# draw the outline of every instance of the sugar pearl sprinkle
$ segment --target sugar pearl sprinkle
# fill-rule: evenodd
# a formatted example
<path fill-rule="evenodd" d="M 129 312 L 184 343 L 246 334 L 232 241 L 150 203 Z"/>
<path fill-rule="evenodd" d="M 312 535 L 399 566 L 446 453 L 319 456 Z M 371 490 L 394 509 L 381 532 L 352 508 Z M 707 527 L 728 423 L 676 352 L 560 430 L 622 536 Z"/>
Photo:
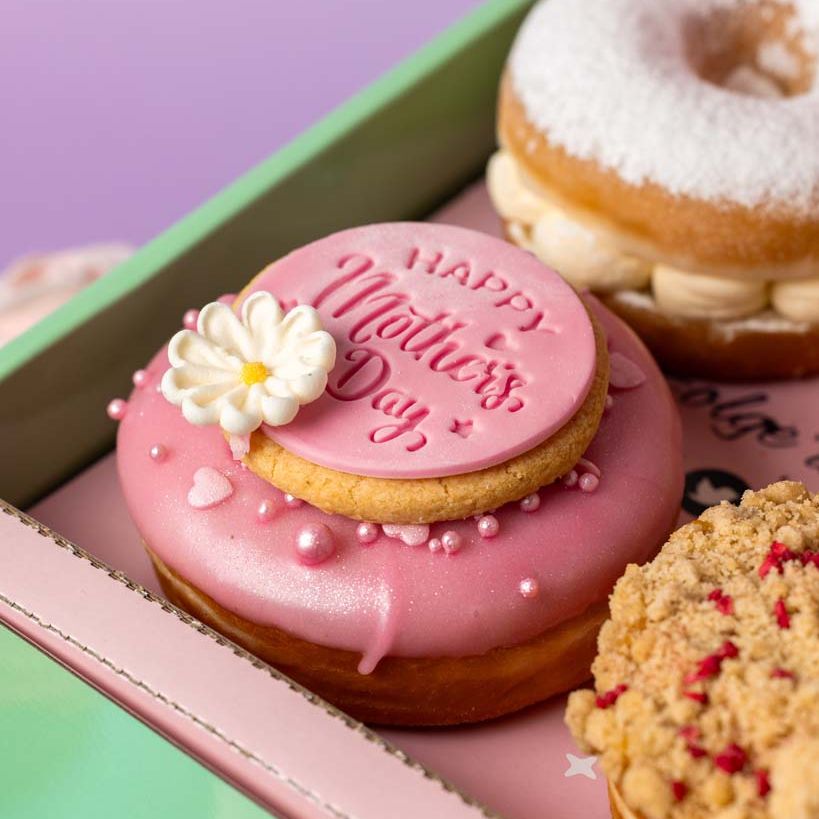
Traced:
<path fill-rule="evenodd" d="M 454 554 L 462 548 L 463 542 L 460 534 L 452 530 L 447 530 L 440 538 L 443 549 L 448 554 Z"/>
<path fill-rule="evenodd" d="M 498 519 L 493 515 L 484 515 L 479 518 L 477 522 L 477 527 L 479 535 L 483 538 L 493 538 L 498 534 L 500 527 Z"/>
<path fill-rule="evenodd" d="M 105 411 L 110 419 L 119 421 L 123 419 L 127 410 L 127 403 L 124 399 L 116 398 L 109 402 Z"/>
<path fill-rule="evenodd" d="M 133 373 L 132 377 L 132 381 L 135 387 L 140 389 L 147 385 L 149 379 L 148 372 L 143 369 L 138 369 Z"/>
<path fill-rule="evenodd" d="M 593 492 L 598 488 L 602 475 L 601 470 L 592 462 L 582 457 L 578 462 L 575 468 L 562 477 L 561 481 L 564 486 L 568 488 L 578 487 L 581 491 L 588 493 Z"/>
<path fill-rule="evenodd" d="M 153 461 L 158 463 L 163 461 L 167 458 L 168 452 L 167 448 L 162 443 L 158 443 L 151 446 L 149 450 L 149 456 Z"/>
<path fill-rule="evenodd" d="M 183 315 L 183 326 L 189 330 L 196 330 L 199 314 L 199 310 L 195 309 L 190 309 Z"/>
<path fill-rule="evenodd" d="M 524 498 L 520 502 L 519 507 L 523 512 L 530 513 L 537 511 L 540 507 L 541 501 L 539 494 L 533 493 Z"/>
<path fill-rule="evenodd" d="M 272 497 L 261 501 L 257 509 L 257 519 L 263 523 L 267 523 L 274 519 L 281 509 L 282 501 L 272 498 Z"/>
<path fill-rule="evenodd" d="M 520 581 L 519 588 L 520 594 L 525 598 L 534 598 L 538 596 L 539 592 L 539 584 L 536 578 L 532 577 L 527 577 Z"/>
<path fill-rule="evenodd" d="M 287 507 L 291 509 L 300 507 L 303 503 L 302 499 L 297 498 L 291 494 L 288 493 L 284 495 L 284 502 Z"/>
<path fill-rule="evenodd" d="M 368 522 L 360 522 L 356 529 L 356 536 L 359 542 L 363 545 L 370 545 L 379 537 L 379 528 L 376 524 Z"/>
<path fill-rule="evenodd" d="M 434 553 L 438 552 L 442 550 L 443 546 L 442 542 L 440 538 L 431 538 L 428 542 L 428 547 L 430 552 Z"/>
<path fill-rule="evenodd" d="M 579 478 L 578 483 L 582 492 L 592 492 L 596 490 L 599 485 L 599 478 L 595 475 L 591 473 L 585 473 Z"/>
<path fill-rule="evenodd" d="M 296 550 L 299 560 L 306 565 L 317 565 L 327 560 L 335 551 L 335 539 L 331 530 L 326 525 L 319 523 L 305 525 L 298 533 L 296 539 Z"/>

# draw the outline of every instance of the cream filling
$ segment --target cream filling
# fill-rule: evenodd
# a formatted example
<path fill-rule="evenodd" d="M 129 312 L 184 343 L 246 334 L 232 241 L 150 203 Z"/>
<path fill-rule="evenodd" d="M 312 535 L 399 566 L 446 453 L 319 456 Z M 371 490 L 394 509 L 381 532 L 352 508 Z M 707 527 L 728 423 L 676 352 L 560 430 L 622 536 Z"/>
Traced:
<path fill-rule="evenodd" d="M 487 187 L 497 212 L 509 223 L 510 237 L 518 244 L 536 254 L 543 262 L 556 269 L 576 288 L 608 292 L 623 290 L 651 290 L 659 309 L 673 316 L 722 320 L 745 318 L 771 307 L 782 316 L 795 322 L 819 322 L 819 278 L 762 282 L 698 274 L 647 261 L 623 252 L 611 238 L 589 228 L 556 205 L 527 179 L 518 162 L 508 151 L 500 150 L 491 158 L 487 170 Z"/>

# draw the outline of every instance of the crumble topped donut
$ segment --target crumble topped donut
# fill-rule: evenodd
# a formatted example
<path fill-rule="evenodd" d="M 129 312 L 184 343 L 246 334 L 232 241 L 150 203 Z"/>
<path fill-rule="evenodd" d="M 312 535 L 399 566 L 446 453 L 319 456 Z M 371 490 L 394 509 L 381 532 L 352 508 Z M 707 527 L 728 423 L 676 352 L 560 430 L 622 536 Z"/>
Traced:
<path fill-rule="evenodd" d="M 447 724 L 488 718 L 513 711 L 585 680 L 608 593 L 627 562 L 650 559 L 677 519 L 682 483 L 679 418 L 667 386 L 647 351 L 625 326 L 591 296 L 586 304 L 556 276 L 553 300 L 537 287 L 542 315 L 550 317 L 546 343 L 562 338 L 564 362 L 543 360 L 543 371 L 574 385 L 572 397 L 557 383 L 538 383 L 537 393 L 520 390 L 526 400 L 567 407 L 569 415 L 584 403 L 583 385 L 599 376 L 595 351 L 588 357 L 567 339 L 601 340 L 611 363 L 609 389 L 590 441 L 558 481 L 479 515 L 408 524 L 331 514 L 275 486 L 262 472 L 245 467 L 249 431 L 264 421 L 288 447 L 302 434 L 297 425 L 317 410 L 324 432 L 312 443 L 322 460 L 354 457 L 361 413 L 348 413 L 351 402 L 323 400 L 331 390 L 361 388 L 370 382 L 341 377 L 349 329 L 332 316 L 360 298 L 360 289 L 333 302 L 291 303 L 323 283 L 320 259 L 307 252 L 308 267 L 294 269 L 315 281 L 286 286 L 285 267 L 267 269 L 287 294 L 282 303 L 267 290 L 247 291 L 237 302 L 237 311 L 212 305 L 185 318 L 186 330 L 133 377 L 136 388 L 128 402 L 113 401 L 108 413 L 120 421 L 116 459 L 124 495 L 168 598 L 360 719 L 398 724 Z M 500 277 L 504 260 L 541 264 L 505 243 L 452 227 L 384 226 L 355 236 L 379 237 L 369 250 L 385 254 L 413 234 L 420 244 L 434 235 L 442 248 L 458 247 L 468 259 L 484 259 Z M 455 322 L 474 321 L 479 339 L 505 333 L 507 360 L 527 362 L 525 346 L 504 321 L 461 306 Z M 439 457 L 482 457 L 509 444 L 491 442 L 492 429 L 508 429 L 501 415 L 488 414 L 484 452 L 441 446 Z M 396 340 L 375 334 L 364 343 L 370 361 L 382 352 L 390 365 L 398 359 L 386 351 Z M 411 468 L 412 453 L 403 448 L 383 457 L 400 460 L 395 469 Z M 411 291 L 403 304 L 425 315 L 429 307 Z M 373 297 L 386 277 L 380 274 L 361 285 Z M 479 508 L 494 490 L 489 482 L 476 488 Z M 512 437 L 524 442 L 533 429 L 523 421 Z M 426 383 L 408 378 L 394 385 L 399 390 Z M 418 479 L 404 478 L 403 492 L 410 496 Z M 435 425 L 414 428 L 436 440 Z M 518 315 L 513 326 L 530 326 L 534 319 Z M 334 427 L 330 414 L 346 418 L 344 428 Z M 531 380 L 535 368 L 521 365 L 519 372 Z"/>
<path fill-rule="evenodd" d="M 524 23 L 509 58 L 499 100 L 498 129 L 501 148 L 487 167 L 489 191 L 512 241 L 531 250 L 579 288 L 590 287 L 640 332 L 663 363 L 676 371 L 731 378 L 800 375 L 819 371 L 819 89 L 814 81 L 819 30 L 819 1 L 809 0 L 677 0 L 661 4 L 645 0 L 550 0 L 538 4 Z"/>
<path fill-rule="evenodd" d="M 598 656 L 593 665 L 597 693 L 586 690 L 571 695 L 566 720 L 579 743 L 591 753 L 599 753 L 610 785 L 614 815 L 629 819 L 696 819 L 707 816 L 741 819 L 814 819 L 819 813 L 819 784 L 814 776 L 819 732 L 819 498 L 798 483 L 784 481 L 757 492 L 746 492 L 738 508 L 723 502 L 673 534 L 657 558 L 642 568 L 631 566 L 617 584 L 611 600 L 611 618 L 601 630 Z"/>
<path fill-rule="evenodd" d="M 320 312 L 339 349 L 326 392 L 285 426 L 264 425 L 250 439 L 244 462 L 268 482 L 328 512 L 380 523 L 421 524 L 479 514 L 528 495 L 569 471 L 591 442 L 603 411 L 608 379 L 608 359 L 604 337 L 569 286 L 530 255 L 481 234 L 448 226 L 402 223 L 346 230 L 297 250 L 263 270 L 239 297 L 239 302 L 260 291 L 275 292 L 284 301 L 311 305 Z"/>

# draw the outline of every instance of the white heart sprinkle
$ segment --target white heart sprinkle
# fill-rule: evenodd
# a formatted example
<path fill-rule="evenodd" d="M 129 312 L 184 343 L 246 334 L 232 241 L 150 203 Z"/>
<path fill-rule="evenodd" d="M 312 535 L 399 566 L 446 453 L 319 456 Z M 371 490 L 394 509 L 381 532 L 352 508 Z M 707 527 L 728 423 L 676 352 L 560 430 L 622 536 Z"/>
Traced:
<path fill-rule="evenodd" d="M 386 536 L 395 539 L 399 539 L 405 544 L 411 546 L 418 546 L 427 542 L 429 538 L 429 525 L 405 525 L 383 524 L 382 529 Z"/>
<path fill-rule="evenodd" d="M 219 471 L 206 465 L 196 470 L 193 477 L 193 484 L 188 493 L 187 499 L 190 506 L 196 509 L 206 509 L 214 506 L 222 502 L 231 496 L 233 492 L 233 487 L 229 479 Z"/>

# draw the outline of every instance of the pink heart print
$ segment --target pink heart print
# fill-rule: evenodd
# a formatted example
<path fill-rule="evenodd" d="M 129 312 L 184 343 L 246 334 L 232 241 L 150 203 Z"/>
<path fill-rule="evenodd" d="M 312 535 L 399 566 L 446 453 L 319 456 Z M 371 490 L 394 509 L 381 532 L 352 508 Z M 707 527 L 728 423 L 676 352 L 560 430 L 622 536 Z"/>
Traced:
<path fill-rule="evenodd" d="M 193 477 L 193 484 L 188 493 L 187 499 L 190 506 L 196 509 L 207 509 L 217 505 L 231 496 L 233 492 L 233 487 L 229 479 L 219 471 L 209 466 L 204 466 L 196 470 Z"/>

